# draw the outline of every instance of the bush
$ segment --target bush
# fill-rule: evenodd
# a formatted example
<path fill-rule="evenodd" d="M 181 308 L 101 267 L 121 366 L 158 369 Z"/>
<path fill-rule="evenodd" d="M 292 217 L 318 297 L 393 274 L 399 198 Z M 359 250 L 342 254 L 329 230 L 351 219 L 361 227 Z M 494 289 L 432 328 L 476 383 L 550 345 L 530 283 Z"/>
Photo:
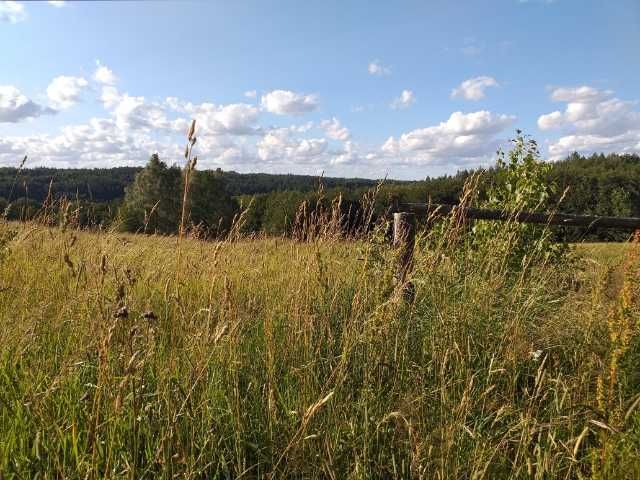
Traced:
<path fill-rule="evenodd" d="M 514 215 L 523 211 L 548 211 L 554 209 L 551 199 L 557 188 L 556 184 L 549 180 L 550 164 L 541 160 L 537 142 L 517 129 L 515 138 L 511 140 L 512 148 L 505 154 L 503 150 L 498 150 L 493 182 L 486 191 L 486 198 L 480 205 L 486 208 L 500 210 Z M 518 223 L 513 220 L 502 226 L 499 222 L 479 221 L 473 226 L 474 240 L 477 244 L 492 244 L 499 254 L 511 268 L 519 268 L 524 260 L 560 260 L 566 252 L 566 245 L 555 243 L 553 231 L 547 226 Z"/>

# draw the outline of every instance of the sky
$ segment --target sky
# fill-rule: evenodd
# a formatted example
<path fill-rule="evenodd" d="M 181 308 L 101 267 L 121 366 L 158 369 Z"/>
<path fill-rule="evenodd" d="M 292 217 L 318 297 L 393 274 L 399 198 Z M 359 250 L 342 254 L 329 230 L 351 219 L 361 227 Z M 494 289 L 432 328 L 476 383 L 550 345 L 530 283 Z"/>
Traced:
<path fill-rule="evenodd" d="M 196 121 L 198 167 L 251 172 L 318 174 L 378 178 L 420 179 L 493 164 L 497 148 L 506 148 L 518 128 L 538 141 L 543 158 L 554 162 L 573 152 L 640 153 L 640 0 L 612 0 L 306 1 L 211 1 L 203 2 L 22 2 L 0 1 L 0 166 L 16 166 L 28 154 L 27 166 L 100 167 L 143 165 L 155 151 L 169 164 L 183 165 L 187 129 L 192 118 Z"/>

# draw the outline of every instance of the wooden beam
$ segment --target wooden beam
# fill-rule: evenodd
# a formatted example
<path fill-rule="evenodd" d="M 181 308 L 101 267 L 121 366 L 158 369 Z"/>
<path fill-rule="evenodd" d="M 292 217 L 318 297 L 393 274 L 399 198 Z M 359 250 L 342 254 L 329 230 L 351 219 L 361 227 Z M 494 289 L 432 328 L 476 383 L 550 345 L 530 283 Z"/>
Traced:
<path fill-rule="evenodd" d="M 594 228 L 616 228 L 632 230 L 640 229 L 640 218 L 628 217 L 609 217 L 578 215 L 558 213 L 512 212 L 474 208 L 463 208 L 463 215 L 468 218 L 482 220 L 511 221 L 524 223 Z M 399 211 L 404 212 L 437 217 L 447 216 L 460 208 L 459 206 L 443 204 L 409 203 L 403 203 L 399 205 Z"/>

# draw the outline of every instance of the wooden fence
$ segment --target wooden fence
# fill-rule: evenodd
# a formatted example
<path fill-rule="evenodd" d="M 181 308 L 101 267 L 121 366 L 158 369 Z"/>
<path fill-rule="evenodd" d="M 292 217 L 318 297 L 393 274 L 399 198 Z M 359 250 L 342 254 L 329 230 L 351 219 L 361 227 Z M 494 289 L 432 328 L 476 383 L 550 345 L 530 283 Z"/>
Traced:
<path fill-rule="evenodd" d="M 430 220 L 439 217 L 443 217 L 457 212 L 465 219 L 508 221 L 523 223 L 591 228 L 612 228 L 630 230 L 640 230 L 640 218 L 591 216 L 558 213 L 520 212 L 513 212 L 483 209 L 443 204 L 411 203 L 400 203 L 395 199 L 391 208 L 394 217 L 393 228 L 393 244 L 398 250 L 398 262 L 394 277 L 406 297 L 413 297 L 414 287 L 407 279 L 412 267 L 415 242 L 416 222 L 416 215 L 426 216 Z"/>

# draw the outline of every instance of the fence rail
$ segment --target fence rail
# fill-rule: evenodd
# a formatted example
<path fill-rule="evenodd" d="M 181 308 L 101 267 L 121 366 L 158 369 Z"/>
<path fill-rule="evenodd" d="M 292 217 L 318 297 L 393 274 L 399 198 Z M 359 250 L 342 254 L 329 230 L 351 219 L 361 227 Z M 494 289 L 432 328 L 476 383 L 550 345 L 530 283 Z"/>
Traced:
<path fill-rule="evenodd" d="M 626 217 L 593 216 L 558 213 L 520 212 L 512 212 L 474 208 L 461 208 L 455 205 L 441 204 L 411 203 L 397 204 L 397 212 L 411 213 L 432 216 L 446 216 L 454 212 L 462 210 L 462 214 L 465 218 L 485 220 L 512 221 L 521 223 L 542 224 L 577 227 L 598 228 L 615 228 L 635 230 L 640 228 L 640 218 Z"/>
<path fill-rule="evenodd" d="M 413 298 L 414 288 L 408 279 L 413 263 L 413 253 L 415 242 L 416 215 L 420 215 L 430 218 L 443 217 L 459 211 L 464 218 L 481 220 L 510 221 L 514 222 L 535 224 L 593 228 L 613 228 L 631 230 L 640 230 L 640 218 L 626 217 L 614 217 L 579 215 L 559 213 L 522 212 L 513 212 L 466 207 L 461 207 L 456 205 L 423 203 L 400 203 L 394 198 L 391 208 L 394 215 L 393 234 L 393 245 L 399 249 L 398 262 L 395 274 L 395 279 L 405 298 Z"/>

